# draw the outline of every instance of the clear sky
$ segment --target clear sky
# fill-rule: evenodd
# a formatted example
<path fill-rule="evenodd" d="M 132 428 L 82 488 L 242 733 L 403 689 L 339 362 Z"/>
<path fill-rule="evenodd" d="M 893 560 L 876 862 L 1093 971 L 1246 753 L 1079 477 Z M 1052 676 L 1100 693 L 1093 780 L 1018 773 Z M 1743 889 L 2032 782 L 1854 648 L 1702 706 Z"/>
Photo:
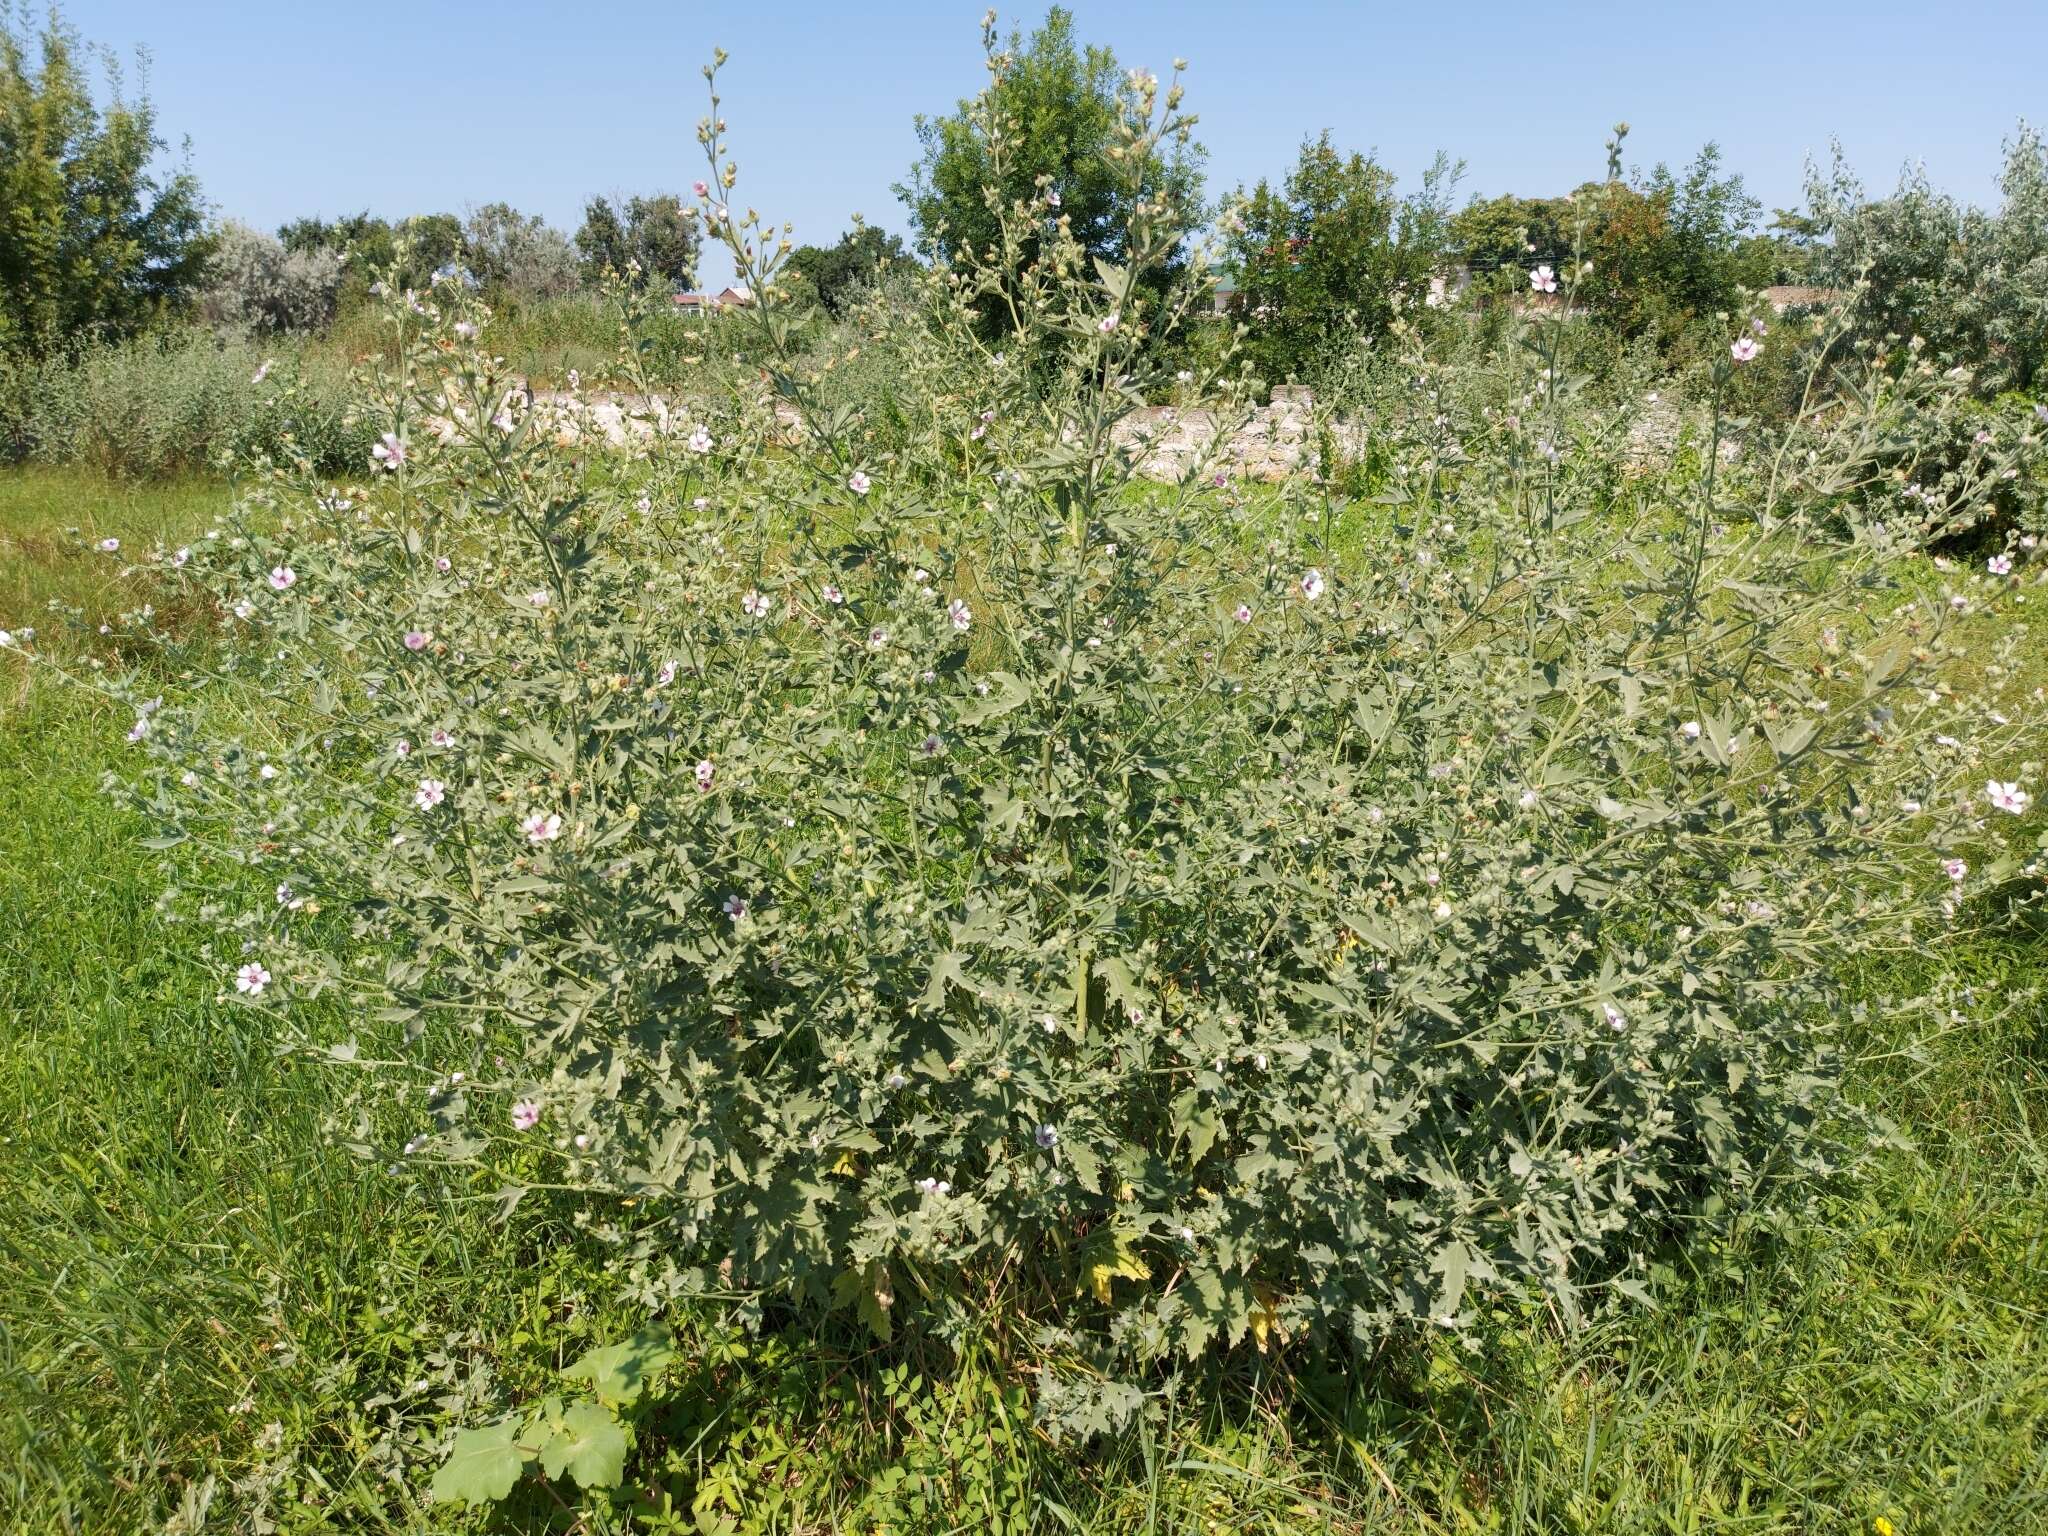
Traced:
<path fill-rule="evenodd" d="M 152 89 L 168 137 L 190 136 L 192 163 L 218 212 L 269 229 L 298 214 L 449 212 L 501 198 L 572 231 L 588 194 L 684 190 L 703 168 L 693 129 L 705 106 L 701 67 L 716 44 L 733 56 L 721 78 L 743 201 L 797 225 L 796 238 L 828 244 L 855 213 L 900 230 L 902 214 L 890 191 L 916 156 L 912 115 L 946 110 L 983 81 L 974 0 L 797 0 L 709 5 L 693 0 L 462 0 L 68 0 L 63 13 L 88 39 L 152 51 Z M 1409 184 L 1439 148 L 1468 163 L 1462 194 L 1554 194 L 1601 172 L 1609 126 L 1628 120 L 1630 163 L 1682 162 L 1712 138 L 1768 208 L 1798 201 L 1804 160 L 1838 137 L 1868 186 L 1889 186 L 1907 159 L 1924 159 L 1935 182 L 1975 201 L 1993 202 L 2000 145 L 2022 116 L 2048 120 L 2048 0 L 1755 4 L 1374 3 L 1074 0 L 1079 34 L 1161 74 L 1182 55 L 1214 192 L 1286 170 L 1303 135 L 1329 128 L 1341 148 L 1373 150 Z M 706 280 L 722 281 L 729 268 L 709 260 Z M 1003 12 L 1029 25 L 1043 9 Z"/>

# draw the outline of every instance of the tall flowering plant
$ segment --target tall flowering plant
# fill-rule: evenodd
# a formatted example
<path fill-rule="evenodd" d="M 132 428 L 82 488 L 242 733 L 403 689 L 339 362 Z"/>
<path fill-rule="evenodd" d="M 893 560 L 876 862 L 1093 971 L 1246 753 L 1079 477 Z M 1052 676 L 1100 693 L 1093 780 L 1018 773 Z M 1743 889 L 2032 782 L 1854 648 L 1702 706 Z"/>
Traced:
<path fill-rule="evenodd" d="M 1997 866 L 1983 824 L 2027 813 L 2041 767 L 2021 704 L 1994 715 L 1951 689 L 1949 632 L 2032 568 L 1985 573 L 1938 594 L 1899 585 L 1900 555 L 1877 536 L 1818 544 L 1800 476 L 1738 467 L 1745 515 L 1731 523 L 1716 454 L 1631 478 L 1611 473 L 1612 438 L 1560 387 L 1528 424 L 1450 414 L 1395 442 L 1374 504 L 1343 503 L 1312 478 L 1248 492 L 1219 433 L 1172 484 L 1142 481 L 1115 428 L 1155 388 L 1156 342 L 1200 308 L 1200 263 L 1160 300 L 1134 280 L 1184 240 L 1167 207 L 1136 201 L 1124 268 L 1084 259 L 1043 201 L 1003 206 L 1003 245 L 930 273 L 896 344 L 923 433 L 882 439 L 792 367 L 724 399 L 653 404 L 594 434 L 518 394 L 466 289 L 390 296 L 396 363 L 364 381 L 380 436 L 351 485 L 282 470 L 249 484 L 231 525 L 163 563 L 219 615 L 222 637 L 182 651 L 177 682 L 115 682 L 137 705 L 131 793 L 175 847 L 227 1003 L 270 1011 L 281 1044 L 322 1053 L 352 1076 L 341 1131 L 398 1172 L 454 1164 L 571 1200 L 615 1237 L 652 1309 L 691 1295 L 847 1309 L 880 1334 L 947 1326 L 994 1297 L 1047 1327 L 1046 1342 L 1128 1365 L 1314 1335 L 1369 1343 L 1423 1322 L 1463 1329 L 1503 1287 L 1538 1290 L 1568 1317 L 1640 1288 L 1650 1251 L 1677 1227 L 1799 1190 L 1845 1160 L 1836 979 L 1864 953 L 1933 938 Z M 786 242 L 740 206 L 714 94 L 699 214 L 757 292 L 768 350 L 787 342 L 773 299 Z M 1177 83 L 1132 79 L 1115 166 L 1134 168 L 1187 124 Z M 360 1007 L 349 1038 L 307 1034 L 299 1004 L 331 992 Z M 1228 418 L 1242 377 L 1177 380 Z M 992 107 L 977 123 L 998 160 L 1009 130 Z M 1011 319 L 996 341 L 979 324 L 992 293 Z"/>

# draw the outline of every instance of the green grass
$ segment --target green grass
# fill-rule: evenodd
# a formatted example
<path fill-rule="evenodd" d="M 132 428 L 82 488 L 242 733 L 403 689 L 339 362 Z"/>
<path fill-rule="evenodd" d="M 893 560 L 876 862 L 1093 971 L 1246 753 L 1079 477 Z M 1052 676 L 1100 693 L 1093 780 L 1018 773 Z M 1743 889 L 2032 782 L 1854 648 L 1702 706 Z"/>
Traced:
<path fill-rule="evenodd" d="M 633 1462 L 650 1531 L 1852 1532 L 2014 1533 L 2048 1528 L 2048 933 L 1985 913 L 1972 937 L 1863 976 L 1853 1092 L 1906 1135 L 1783 1229 L 1670 1255 L 1659 1304 L 1564 1334 L 1541 1312 L 1502 1308 L 1476 1353 L 1436 1339 L 1354 1365 L 1289 1351 L 1181 1383 L 1160 1426 L 1086 1449 L 1048 1444 L 1029 1422 L 1029 1389 L 991 1329 L 960 1354 L 873 1352 L 849 1331 L 780 1319 L 752 1338 L 705 1314 L 683 1328 L 684 1362 Z M 193 1529 L 256 1530 L 258 1513 L 286 1531 L 576 1530 L 573 1518 L 540 1493 L 491 1521 L 428 1504 L 423 1491 L 448 1428 L 540 1396 L 563 1361 L 626 1332 L 641 1316 L 606 1248 L 539 1200 L 500 1224 L 483 1189 L 396 1178 L 328 1138 L 335 1077 L 272 1053 L 260 1013 L 222 1001 L 199 934 L 167 927 L 153 907 L 169 871 L 96 787 L 128 724 L 87 697 L 30 680 L 20 657 L 0 658 L 0 1120 L 0 1526 L 25 1532 Z M 58 472 L 0 476 L 0 626 L 19 628 L 50 598 L 109 613 L 142 595 L 109 557 L 69 553 L 63 528 L 141 548 L 204 530 L 226 494 L 207 484 L 130 489 Z M 1875 1005 L 1922 995 L 1936 1000 L 1918 1012 Z"/>

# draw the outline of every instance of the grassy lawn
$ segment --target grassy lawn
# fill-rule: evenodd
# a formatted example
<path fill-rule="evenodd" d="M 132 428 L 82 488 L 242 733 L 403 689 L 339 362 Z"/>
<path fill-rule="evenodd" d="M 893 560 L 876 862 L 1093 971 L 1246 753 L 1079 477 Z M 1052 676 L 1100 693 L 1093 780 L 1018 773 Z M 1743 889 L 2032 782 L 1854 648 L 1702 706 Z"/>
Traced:
<path fill-rule="evenodd" d="M 1476 1353 L 1436 1340 L 1356 1363 L 1292 1353 L 1219 1368 L 1170 1390 L 1165 1427 L 1084 1449 L 1050 1444 L 1031 1425 L 1029 1382 L 1007 1366 L 996 1330 L 952 1358 L 872 1351 L 853 1331 L 780 1320 L 751 1337 L 708 1315 L 683 1327 L 683 1367 L 632 1464 L 641 1508 L 603 1528 L 675 1532 L 1045 1530 L 1200 1532 L 1795 1532 L 2004 1533 L 2048 1529 L 2048 934 L 1979 912 L 1965 939 L 1864 974 L 1852 1090 L 1902 1135 L 1782 1229 L 1668 1256 L 1658 1306 L 1564 1333 L 1541 1311 L 1501 1308 Z M 224 1005 L 190 935 L 161 922 L 153 905 L 170 871 L 96 790 L 128 720 L 30 677 L 19 657 L 0 660 L 0 1070 L 0 1526 L 25 1532 L 178 1530 L 573 1530 L 576 1520 L 540 1494 L 487 1523 L 428 1503 L 424 1488 L 449 1428 L 542 1395 L 562 1363 L 631 1329 L 642 1314 L 605 1246 L 541 1199 L 499 1222 L 487 1188 L 395 1182 L 329 1134 L 330 1077 L 272 1054 L 260 1013 Z M 55 470 L 0 475 L 0 627 L 42 626 L 52 597 L 97 616 L 147 597 L 104 558 L 71 554 L 65 529 L 140 549 L 203 531 L 225 502 L 218 485 L 118 486 Z"/>

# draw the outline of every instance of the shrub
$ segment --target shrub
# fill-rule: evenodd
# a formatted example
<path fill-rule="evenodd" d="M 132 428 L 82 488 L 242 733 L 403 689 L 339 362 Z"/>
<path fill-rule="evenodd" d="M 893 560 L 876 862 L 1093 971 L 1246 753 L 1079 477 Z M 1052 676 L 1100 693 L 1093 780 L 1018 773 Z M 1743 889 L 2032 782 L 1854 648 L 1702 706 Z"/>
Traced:
<path fill-rule="evenodd" d="M 89 464 L 109 474 L 153 479 L 223 469 L 256 456 L 305 460 L 329 475 L 362 464 L 372 435 L 354 420 L 344 381 L 295 347 L 224 341 L 205 331 L 186 329 L 82 348 L 74 357 L 0 363 L 0 455 L 11 461 Z"/>
<path fill-rule="evenodd" d="M 1196 299 L 1186 284 L 1149 312 L 1136 299 L 1182 238 L 1164 206 L 1133 197 L 1124 266 L 1088 263 L 1067 239 L 1002 272 L 932 272 L 898 357 L 923 428 L 887 454 L 795 371 L 644 435 L 606 467 L 508 395 L 460 290 L 394 304 L 373 493 L 259 482 L 233 526 L 174 561 L 242 639 L 186 686 L 133 678 L 138 801 L 190 855 L 187 898 L 227 997 L 275 1012 L 280 1038 L 357 1072 L 354 1103 L 412 1117 L 404 1147 L 379 1146 L 351 1109 L 341 1132 L 391 1164 L 449 1163 L 576 1200 L 610 1234 L 651 1309 L 717 1296 L 757 1322 L 771 1305 L 840 1306 L 878 1333 L 955 1329 L 990 1305 L 1044 1325 L 1040 1348 L 1119 1374 L 1173 1357 L 1305 1337 L 1367 1346 L 1412 1327 L 1470 1328 L 1503 1289 L 1538 1291 L 1568 1319 L 1642 1291 L 1650 1257 L 1676 1230 L 1789 1206 L 1856 1156 L 1861 1130 L 1838 1098 L 1840 973 L 1864 953 L 1928 941 L 1998 864 L 1975 852 L 1986 780 L 2021 781 L 2026 722 L 1995 722 L 1932 682 L 1956 609 L 1898 588 L 1894 545 L 1871 534 L 1816 546 L 1812 516 L 1866 470 L 1871 410 L 1802 421 L 1771 455 L 1700 452 L 1623 474 L 1625 423 L 1586 405 L 1548 322 L 1496 364 L 1535 404 L 1515 421 L 1469 413 L 1441 386 L 1427 437 L 1396 445 L 1375 504 L 1340 506 L 1305 481 L 1251 496 L 1212 458 L 1170 486 L 1137 482 L 1111 431 L 1157 381 L 1149 343 Z M 1130 102 L 1112 164 L 1134 179 L 1179 124 L 1177 87 Z M 1053 1373 L 1042 1400 L 1065 1426 L 1098 1426 L 1136 1398 Z M 275 905 L 208 907 L 207 862 L 276 877 Z M 297 1029 L 295 1003 L 332 990 L 356 1000 L 362 1027 L 348 1040 Z M 776 275 L 720 192 L 715 223 L 762 294 Z M 1013 295 L 1016 343 L 999 354 L 978 341 L 977 299 Z M 255 725 L 208 708 L 216 677 L 264 701 Z M 1207 374 L 1186 387 L 1234 411 L 1243 383 Z M 2017 578 L 1983 576 L 1953 593 L 1967 609 Z M 773 308 L 755 317 L 771 351 L 789 336 Z"/>
<path fill-rule="evenodd" d="M 333 317 L 343 269 L 342 255 L 327 247 L 290 251 L 277 239 L 230 220 L 222 226 L 209 270 L 208 284 L 198 303 L 204 321 L 226 335 L 300 333 L 324 328 Z"/>

